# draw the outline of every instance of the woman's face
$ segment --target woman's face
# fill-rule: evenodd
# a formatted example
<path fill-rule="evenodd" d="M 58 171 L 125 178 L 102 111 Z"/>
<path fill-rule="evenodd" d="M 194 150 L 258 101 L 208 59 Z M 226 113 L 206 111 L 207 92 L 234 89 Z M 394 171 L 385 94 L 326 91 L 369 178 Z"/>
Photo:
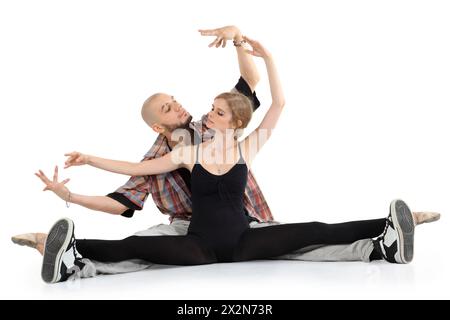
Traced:
<path fill-rule="evenodd" d="M 208 128 L 223 131 L 227 129 L 234 129 L 235 127 L 232 122 L 232 114 L 230 109 L 227 103 L 224 99 L 219 98 L 214 100 L 214 102 L 212 106 L 212 110 L 208 113 L 206 125 Z"/>

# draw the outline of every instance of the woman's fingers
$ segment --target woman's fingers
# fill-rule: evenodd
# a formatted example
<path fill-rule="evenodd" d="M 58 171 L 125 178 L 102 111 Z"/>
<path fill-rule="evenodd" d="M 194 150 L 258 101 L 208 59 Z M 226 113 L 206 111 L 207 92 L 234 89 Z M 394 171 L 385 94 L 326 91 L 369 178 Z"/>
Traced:
<path fill-rule="evenodd" d="M 66 178 L 68 179 L 63 180 L 61 183 L 65 185 L 67 183 L 70 181 L 70 178 Z"/>
<path fill-rule="evenodd" d="M 256 52 L 257 51 L 251 50 L 246 49 L 245 52 L 249 54 L 257 57 L 261 57 L 261 55 Z"/>
<path fill-rule="evenodd" d="M 79 159 L 80 153 L 76 152 L 72 152 L 70 153 L 66 153 L 65 156 L 69 156 L 68 157 L 65 162 L 65 169 L 69 167 L 75 162 L 78 157 Z"/>
<path fill-rule="evenodd" d="M 64 156 L 66 156 L 71 157 L 76 155 L 78 153 L 74 151 L 75 152 L 72 152 L 64 154 Z"/>
<path fill-rule="evenodd" d="M 243 39 L 247 42 L 251 44 L 251 43 L 255 43 L 255 40 L 251 39 L 246 36 L 243 36 Z"/>
<path fill-rule="evenodd" d="M 64 167 L 65 169 L 69 167 L 70 167 L 70 165 L 74 158 L 76 158 L 77 154 L 77 152 L 69 152 L 71 153 L 67 153 L 63 155 L 68 157 L 65 162 L 65 167 Z"/>
<path fill-rule="evenodd" d="M 245 36 L 243 36 L 243 38 L 247 43 L 251 45 L 254 50 L 256 49 L 258 50 L 262 50 L 262 47 L 259 42 L 249 38 Z"/>

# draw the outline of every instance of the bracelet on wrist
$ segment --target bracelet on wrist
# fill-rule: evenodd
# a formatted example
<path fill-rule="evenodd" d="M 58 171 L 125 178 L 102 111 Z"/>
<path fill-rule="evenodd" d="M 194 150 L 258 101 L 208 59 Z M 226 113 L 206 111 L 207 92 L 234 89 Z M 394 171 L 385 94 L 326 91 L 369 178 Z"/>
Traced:
<path fill-rule="evenodd" d="M 71 197 L 71 192 L 69 191 L 67 199 L 65 200 L 66 204 L 67 209 L 68 208 L 70 207 Z"/>
<path fill-rule="evenodd" d="M 233 40 L 233 45 L 236 47 L 240 47 L 245 43 L 247 42 L 243 39 L 242 39 L 238 41 L 237 40 Z"/>

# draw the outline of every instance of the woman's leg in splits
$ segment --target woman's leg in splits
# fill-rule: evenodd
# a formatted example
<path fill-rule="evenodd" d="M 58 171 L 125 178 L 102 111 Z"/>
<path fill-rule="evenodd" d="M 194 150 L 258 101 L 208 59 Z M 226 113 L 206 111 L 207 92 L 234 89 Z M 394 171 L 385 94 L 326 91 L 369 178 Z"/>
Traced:
<path fill-rule="evenodd" d="M 386 224 L 386 219 L 375 219 L 377 220 L 358 221 L 334 224 L 329 224 L 317 222 L 305 223 L 285 224 L 247 230 L 242 236 L 235 252 L 235 261 L 242 261 L 258 259 L 266 259 L 282 255 L 311 245 L 326 244 L 345 244 L 354 242 L 358 240 L 374 238 L 380 235 L 380 230 L 383 230 Z"/>
<path fill-rule="evenodd" d="M 207 247 L 199 237 L 193 235 L 179 236 L 133 236 L 120 240 L 76 240 L 74 233 L 74 222 L 66 217 L 57 221 L 50 230 L 46 239 L 41 272 L 42 279 L 48 283 L 65 281 L 72 277 L 76 277 L 85 266 L 84 258 L 95 260 L 101 262 L 115 262 L 136 259 L 146 260 L 153 263 L 175 265 L 199 265 L 217 262 L 214 252 Z"/>
<path fill-rule="evenodd" d="M 176 265 L 196 265 L 207 264 L 216 262 L 216 258 L 214 252 L 206 247 L 198 237 L 190 235 L 184 236 L 133 236 L 120 240 L 83 240 L 77 239 L 76 244 L 78 252 L 85 258 L 103 262 L 114 262 L 123 261 L 131 259 L 140 259 L 157 264 Z"/>

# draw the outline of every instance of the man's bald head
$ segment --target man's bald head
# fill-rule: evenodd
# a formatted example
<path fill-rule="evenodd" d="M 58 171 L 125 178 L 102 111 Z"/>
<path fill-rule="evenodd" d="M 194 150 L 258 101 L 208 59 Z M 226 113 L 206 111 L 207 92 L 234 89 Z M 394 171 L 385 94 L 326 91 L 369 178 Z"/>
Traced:
<path fill-rule="evenodd" d="M 149 97 L 144 103 L 141 110 L 141 114 L 144 121 L 155 131 L 159 133 L 171 132 L 179 128 L 185 128 L 189 124 L 193 117 L 177 102 L 173 96 L 163 93 L 156 93 Z"/>
<path fill-rule="evenodd" d="M 151 127 L 156 123 L 160 121 L 158 114 L 158 101 L 162 97 L 166 95 L 162 93 L 156 93 L 147 98 L 144 103 L 141 110 L 141 114 L 143 119 L 147 124 L 147 125 Z"/>

